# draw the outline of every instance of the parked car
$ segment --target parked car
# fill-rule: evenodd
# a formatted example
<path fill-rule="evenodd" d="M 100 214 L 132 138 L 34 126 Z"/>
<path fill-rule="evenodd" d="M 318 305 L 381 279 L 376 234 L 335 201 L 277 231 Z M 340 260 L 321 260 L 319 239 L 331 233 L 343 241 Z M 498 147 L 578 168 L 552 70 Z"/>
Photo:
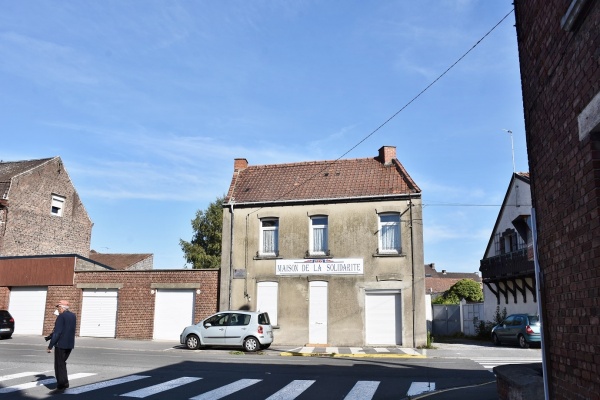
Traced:
<path fill-rule="evenodd" d="M 492 330 L 492 339 L 495 345 L 499 345 L 503 343 L 515 343 L 523 348 L 527 348 L 533 343 L 541 343 L 541 329 L 540 320 L 538 315 L 517 314 L 511 314 L 503 322 L 495 326 Z"/>
<path fill-rule="evenodd" d="M 11 315 L 7 310 L 0 310 L 0 338 L 10 338 L 14 331 L 15 322 L 13 317 Z"/>
<path fill-rule="evenodd" d="M 180 343 L 185 345 L 188 349 L 197 349 L 202 346 L 216 346 L 239 347 L 248 352 L 252 352 L 269 347 L 273 341 L 273 332 L 268 313 L 264 313 L 245 311 L 224 311 L 215 314 L 193 325 L 186 327 L 182 332 L 180 336 Z"/>

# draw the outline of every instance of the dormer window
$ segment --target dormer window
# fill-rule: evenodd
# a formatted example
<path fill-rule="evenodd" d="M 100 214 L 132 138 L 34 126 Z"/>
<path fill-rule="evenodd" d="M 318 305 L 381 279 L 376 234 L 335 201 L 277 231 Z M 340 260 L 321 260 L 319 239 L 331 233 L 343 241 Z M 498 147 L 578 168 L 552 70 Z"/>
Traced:
<path fill-rule="evenodd" d="M 66 198 L 62 196 L 54 194 L 52 194 L 51 209 L 51 214 L 55 216 L 62 217 Z"/>

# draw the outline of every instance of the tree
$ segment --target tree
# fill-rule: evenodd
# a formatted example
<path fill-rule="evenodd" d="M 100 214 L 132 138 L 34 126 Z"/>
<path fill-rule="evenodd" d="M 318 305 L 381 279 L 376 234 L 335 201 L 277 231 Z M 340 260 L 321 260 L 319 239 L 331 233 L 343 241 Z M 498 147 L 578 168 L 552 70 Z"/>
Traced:
<path fill-rule="evenodd" d="M 466 279 L 466 278 L 457 282 L 443 295 L 433 300 L 432 303 L 437 304 L 459 304 L 461 299 L 464 299 L 469 302 L 483 302 L 483 293 L 482 289 L 478 283 L 471 279 Z"/>
<path fill-rule="evenodd" d="M 209 204 L 206 210 L 198 210 L 195 217 L 191 222 L 194 233 L 191 243 L 180 239 L 180 244 L 187 262 L 192 264 L 194 269 L 207 268 L 220 268 L 221 258 L 222 225 L 223 211 L 222 207 L 225 197 L 221 196 L 213 202 Z"/>

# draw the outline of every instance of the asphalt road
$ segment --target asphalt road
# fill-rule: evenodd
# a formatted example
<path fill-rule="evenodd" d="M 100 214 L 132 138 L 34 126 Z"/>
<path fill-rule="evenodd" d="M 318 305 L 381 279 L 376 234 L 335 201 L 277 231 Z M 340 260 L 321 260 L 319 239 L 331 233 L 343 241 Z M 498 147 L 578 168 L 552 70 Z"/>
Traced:
<path fill-rule="evenodd" d="M 456 398 L 467 399 L 495 399 L 495 378 L 491 372 L 491 364 L 538 361 L 540 354 L 539 349 L 498 348 L 476 343 L 436 344 L 437 349 L 426 351 L 426 358 L 283 357 L 281 353 L 295 346 L 275 347 L 260 354 L 247 354 L 226 349 L 215 349 L 192 351 L 181 348 L 177 342 L 127 341 L 111 339 L 78 338 L 75 349 L 67 363 L 72 387 L 58 397 L 93 400 L 121 397 L 176 400 L 181 399 L 312 399 L 388 399 L 425 398 L 436 400 Z M 0 399 L 40 399 L 54 397 L 49 391 L 55 387 L 53 367 L 53 355 L 46 353 L 43 338 L 35 336 L 21 336 L 0 342 Z"/>

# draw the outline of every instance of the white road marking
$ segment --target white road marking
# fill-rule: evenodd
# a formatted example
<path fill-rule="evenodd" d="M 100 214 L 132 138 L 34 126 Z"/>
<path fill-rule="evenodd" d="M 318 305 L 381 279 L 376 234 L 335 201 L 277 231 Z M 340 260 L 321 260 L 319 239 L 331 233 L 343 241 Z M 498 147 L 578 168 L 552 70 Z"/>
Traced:
<path fill-rule="evenodd" d="M 378 353 L 389 353 L 390 351 L 386 348 L 374 348 L 374 350 Z"/>
<path fill-rule="evenodd" d="M 56 378 L 49 378 L 45 379 L 28 383 L 11 386 L 0 389 L 0 393 L 7 393 L 33 388 L 40 386 L 50 385 L 56 383 Z M 77 373 L 79 374 L 68 375 L 69 381 L 90 376 L 97 375 L 93 373 Z"/>
<path fill-rule="evenodd" d="M 375 381 L 358 381 L 352 389 L 347 395 L 344 400 L 367 400 L 372 399 L 380 383 L 381 382 Z"/>
<path fill-rule="evenodd" d="M 149 376 L 131 375 L 125 377 L 104 381 L 82 386 L 71 388 L 65 390 L 64 394 L 78 394 L 83 393 L 94 390 L 117 385 L 124 383 L 130 382 L 151 377 Z"/>
<path fill-rule="evenodd" d="M 41 372 L 22 372 L 24 373 L 19 373 L 8 375 L 0 376 L 0 381 L 15 379 L 27 376 L 41 374 Z"/>
<path fill-rule="evenodd" d="M 408 392 L 407 391 L 407 396 L 412 396 L 427 392 L 434 391 L 435 389 L 435 382 L 412 382 Z"/>
<path fill-rule="evenodd" d="M 203 379 L 196 377 L 182 377 L 177 379 L 176 379 L 159 384 L 120 395 L 125 397 L 144 398 L 177 387 Z"/>
<path fill-rule="evenodd" d="M 267 400 L 290 400 L 294 399 L 301 394 L 316 381 L 312 380 L 295 380 L 277 392 L 266 399 Z"/>
<path fill-rule="evenodd" d="M 190 400 L 217 400 L 253 385 L 261 381 L 260 379 L 242 379 L 235 382 L 221 387 L 200 395 L 190 398 Z"/>

